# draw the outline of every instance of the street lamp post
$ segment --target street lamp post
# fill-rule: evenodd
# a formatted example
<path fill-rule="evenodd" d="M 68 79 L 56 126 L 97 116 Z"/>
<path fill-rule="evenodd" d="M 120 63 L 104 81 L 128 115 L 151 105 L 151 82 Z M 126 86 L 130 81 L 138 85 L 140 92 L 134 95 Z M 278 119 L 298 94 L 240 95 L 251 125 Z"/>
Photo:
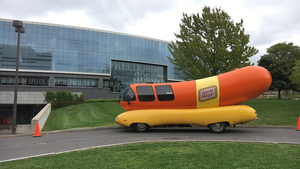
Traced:
<path fill-rule="evenodd" d="M 23 23 L 22 21 L 14 20 L 12 26 L 15 27 L 15 32 L 19 33 L 18 34 L 17 49 L 16 66 L 15 84 L 14 97 L 13 115 L 12 130 L 12 132 L 13 136 L 16 132 L 16 124 L 17 106 L 17 97 L 18 79 L 19 61 L 19 53 L 20 37 L 20 33 L 25 33 L 25 28 L 23 27 Z"/>

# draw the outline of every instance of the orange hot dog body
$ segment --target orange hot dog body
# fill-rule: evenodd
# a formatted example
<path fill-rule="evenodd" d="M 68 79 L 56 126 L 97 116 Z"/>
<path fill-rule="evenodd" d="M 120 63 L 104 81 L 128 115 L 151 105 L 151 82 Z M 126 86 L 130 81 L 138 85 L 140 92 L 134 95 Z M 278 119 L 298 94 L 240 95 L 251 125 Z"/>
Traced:
<path fill-rule="evenodd" d="M 262 67 L 258 66 L 249 66 L 245 67 L 219 75 L 218 76 L 220 88 L 220 102 L 219 106 L 222 106 L 238 104 L 255 98 L 266 91 L 271 86 L 272 78 L 268 70 Z"/>
<path fill-rule="evenodd" d="M 196 85 L 194 80 L 192 81 L 180 82 L 172 83 L 168 83 L 146 84 L 136 84 L 130 85 L 131 88 L 135 94 L 136 97 L 136 101 L 130 101 L 129 105 L 127 101 L 120 101 L 120 105 L 127 111 L 131 110 L 148 109 L 168 109 L 172 108 L 177 109 L 193 109 L 197 108 L 196 105 L 196 91 L 195 93 Z M 155 86 L 160 86 L 162 85 L 170 85 L 172 88 L 174 95 L 174 100 L 172 101 L 159 101 L 157 98 L 156 92 L 155 90 Z M 139 101 L 137 93 L 137 89 L 135 89 L 139 86 L 152 86 L 155 98 L 155 100 L 154 101 L 144 102 Z"/>
<path fill-rule="evenodd" d="M 215 76 L 207 78 L 202 79 L 183 82 L 170 83 L 150 84 L 134 84 L 130 86 L 134 93 L 136 97 L 136 101 L 130 101 L 129 105 L 127 101 L 120 101 L 120 105 L 127 111 L 131 110 L 148 109 L 189 109 L 213 107 L 232 105 L 238 104 L 255 98 L 267 90 L 271 84 L 272 79 L 270 73 L 264 68 L 257 66 L 247 66 L 239 69 Z M 171 85 L 174 95 L 174 101 L 159 101 L 156 94 L 155 87 L 162 85 Z M 136 89 L 139 86 L 152 86 L 155 98 L 154 101 L 147 102 L 143 102 L 139 101 Z M 201 93 L 207 94 L 210 98 L 202 100 L 201 98 Z"/>

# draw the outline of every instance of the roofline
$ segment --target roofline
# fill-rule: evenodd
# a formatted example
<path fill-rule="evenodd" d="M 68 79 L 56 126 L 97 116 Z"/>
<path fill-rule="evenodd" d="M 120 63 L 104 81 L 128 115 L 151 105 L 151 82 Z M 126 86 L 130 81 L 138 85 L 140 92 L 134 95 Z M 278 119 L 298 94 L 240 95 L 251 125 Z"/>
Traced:
<path fill-rule="evenodd" d="M 48 23 L 32 21 L 24 21 L 22 20 L 23 23 L 28 24 L 43 25 L 47 26 L 51 26 L 67 28 L 77 29 L 84 30 L 100 32 L 114 34 L 126 36 L 135 37 L 145 39 L 151 40 L 158 41 L 166 43 L 170 43 L 173 41 L 169 41 L 157 39 L 143 36 L 136 35 L 125 33 L 118 32 L 105 30 L 92 28 L 82 27 L 78 26 L 74 26 L 58 24 Z M 13 22 L 13 19 L 8 19 L 0 18 L 0 21 Z"/>

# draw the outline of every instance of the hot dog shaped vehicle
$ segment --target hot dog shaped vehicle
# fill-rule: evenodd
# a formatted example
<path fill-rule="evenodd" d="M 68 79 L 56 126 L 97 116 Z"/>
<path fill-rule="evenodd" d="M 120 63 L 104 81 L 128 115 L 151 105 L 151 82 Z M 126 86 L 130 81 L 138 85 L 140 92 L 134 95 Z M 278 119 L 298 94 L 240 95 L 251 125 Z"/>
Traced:
<path fill-rule="evenodd" d="M 120 95 L 120 104 L 126 111 L 116 117 L 115 121 L 122 126 L 134 127 L 136 131 L 141 132 L 147 131 L 149 127 L 158 126 L 189 125 L 194 125 L 207 126 L 212 132 L 221 133 L 225 131 L 226 127 L 236 124 L 248 122 L 254 120 L 257 115 L 255 110 L 248 106 L 238 104 L 255 98 L 264 92 L 270 87 L 272 79 L 270 73 L 265 68 L 257 66 L 247 66 L 222 74 L 202 79 L 182 82 L 170 83 L 144 84 L 133 84 L 125 88 Z"/>

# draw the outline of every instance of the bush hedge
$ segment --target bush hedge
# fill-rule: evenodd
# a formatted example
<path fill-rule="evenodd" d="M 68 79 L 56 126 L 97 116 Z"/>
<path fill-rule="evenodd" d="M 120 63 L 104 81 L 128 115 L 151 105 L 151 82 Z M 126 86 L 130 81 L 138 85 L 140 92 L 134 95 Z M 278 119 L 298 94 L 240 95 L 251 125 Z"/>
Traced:
<path fill-rule="evenodd" d="M 113 99 L 105 99 L 99 98 L 101 99 L 93 99 L 85 100 L 84 103 L 90 103 L 105 102 L 119 102 L 119 98 Z"/>
<path fill-rule="evenodd" d="M 44 93 L 45 99 L 44 101 L 48 102 L 46 103 L 51 103 L 52 110 L 53 109 L 69 106 L 72 105 L 80 104 L 84 102 L 83 95 L 82 93 L 79 97 L 76 93 L 74 94 L 70 92 L 62 91 L 55 92 L 51 91 L 47 91 L 49 92 Z"/>

